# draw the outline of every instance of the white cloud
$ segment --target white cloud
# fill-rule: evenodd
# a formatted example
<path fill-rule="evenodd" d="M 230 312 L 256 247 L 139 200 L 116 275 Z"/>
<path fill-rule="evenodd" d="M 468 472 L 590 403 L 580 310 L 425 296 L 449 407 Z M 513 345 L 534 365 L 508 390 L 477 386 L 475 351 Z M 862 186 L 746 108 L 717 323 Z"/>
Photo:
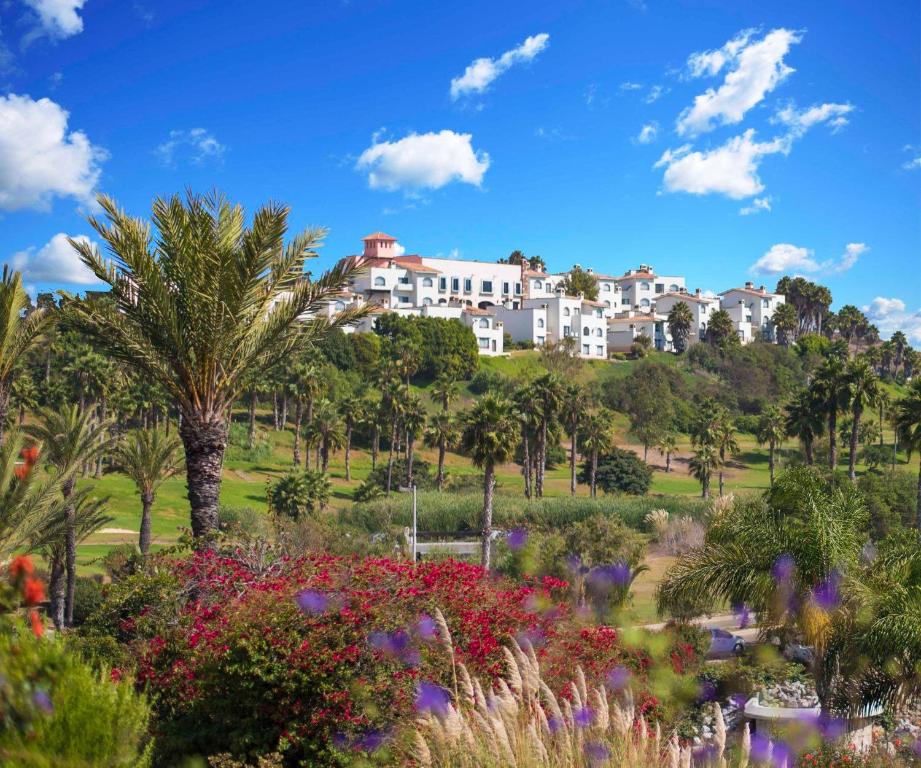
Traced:
<path fill-rule="evenodd" d="M 209 160 L 221 161 L 227 147 L 221 144 L 210 132 L 203 128 L 194 128 L 190 130 L 171 130 L 168 140 L 158 146 L 155 153 L 164 165 L 173 166 L 180 161 L 189 162 L 196 165 L 200 165 Z"/>
<path fill-rule="evenodd" d="M 34 10 L 40 23 L 40 34 L 45 34 L 52 39 L 63 39 L 78 34 L 83 31 L 83 21 L 78 12 L 87 0 L 24 0 L 25 4 Z"/>
<path fill-rule="evenodd" d="M 860 256 L 870 249 L 865 243 L 848 243 L 843 254 L 838 260 L 817 261 L 812 250 L 781 242 L 771 247 L 749 270 L 755 273 L 774 275 L 784 273 L 823 273 L 831 275 L 846 272 L 856 264 Z"/>
<path fill-rule="evenodd" d="M 86 134 L 80 131 L 68 132 L 68 112 L 47 97 L 35 101 L 29 97 L 11 94 L 0 98 L 0 210 L 10 211 L 28 208 L 47 210 L 53 197 L 72 197 L 86 204 L 93 205 L 94 192 L 101 172 L 99 164 L 108 154 L 92 144 Z"/>
<path fill-rule="evenodd" d="M 653 85 L 650 89 L 648 94 L 644 98 L 644 103 L 651 104 L 656 101 L 669 90 L 660 85 Z"/>
<path fill-rule="evenodd" d="M 921 168 L 921 154 L 907 161 L 902 164 L 902 168 L 905 170 L 915 170 Z"/>
<path fill-rule="evenodd" d="M 583 96 L 586 105 L 591 111 L 597 107 L 606 107 L 610 100 L 609 96 L 600 89 L 597 83 L 590 83 L 585 90 Z"/>
<path fill-rule="evenodd" d="M 814 105 L 799 112 L 792 103 L 777 112 L 770 122 L 786 125 L 793 131 L 800 135 L 816 124 L 826 123 L 832 127 L 832 131 L 836 132 L 848 124 L 847 115 L 853 111 L 854 107 L 850 104 L 825 103 L 820 105 Z"/>
<path fill-rule="evenodd" d="M 743 135 L 734 137 L 721 146 L 708 151 L 691 151 L 691 146 L 687 145 L 665 152 L 653 167 L 665 167 L 663 182 L 668 192 L 685 192 L 698 195 L 713 194 L 722 194 L 734 199 L 741 199 L 759 194 L 764 188 L 758 175 L 758 168 L 763 157 L 772 154 L 789 152 L 790 142 L 783 137 L 767 142 L 755 142 L 753 129 L 749 129 Z"/>
<path fill-rule="evenodd" d="M 455 100 L 470 93 L 480 93 L 486 90 L 491 83 L 515 64 L 530 62 L 549 45 L 549 34 L 541 33 L 529 37 L 520 45 L 504 53 L 496 59 L 486 57 L 477 59 L 465 68 L 463 75 L 452 79 L 450 87 L 451 98 Z"/>
<path fill-rule="evenodd" d="M 396 258 L 404 255 L 407 249 L 403 245 L 398 242 L 395 242 L 393 248 L 394 246 L 394 251 Z"/>
<path fill-rule="evenodd" d="M 69 244 L 66 233 L 58 233 L 52 237 L 50 241 L 39 249 L 32 247 L 14 254 L 9 261 L 10 267 L 23 273 L 24 280 L 35 282 L 49 282 L 57 285 L 72 284 L 87 286 L 100 284 L 94 274 L 83 264 L 74 248 Z M 93 242 L 84 235 L 76 235 L 73 239 L 84 242 Z"/>
<path fill-rule="evenodd" d="M 414 133 L 395 141 L 379 141 L 377 133 L 373 138 L 371 146 L 363 151 L 356 164 L 357 170 L 368 170 L 368 185 L 373 189 L 397 190 L 438 189 L 455 180 L 479 187 L 490 164 L 490 157 L 486 152 L 474 150 L 471 143 L 473 135 L 457 133 L 450 130 L 421 134 Z"/>
<path fill-rule="evenodd" d="M 639 90 L 645 87 L 640 83 L 633 82 L 629 81 L 625 81 L 620 84 L 620 89 L 626 91 L 630 91 Z"/>
<path fill-rule="evenodd" d="M 739 123 L 745 114 L 794 71 L 782 61 L 792 45 L 801 41 L 800 33 L 782 28 L 771 31 L 759 40 L 752 41 L 753 32 L 749 30 L 742 32 L 719 50 L 693 54 L 687 62 L 692 76 L 715 75 L 725 67 L 734 67 L 727 72 L 723 84 L 717 89 L 710 88 L 695 98 L 693 106 L 684 110 L 678 118 L 677 129 L 680 135 L 697 135 L 719 126 Z"/>
<path fill-rule="evenodd" d="M 643 144 L 649 144 L 656 140 L 658 133 L 659 126 L 657 122 L 655 121 L 643 125 L 639 133 L 634 139 L 636 143 Z"/>
<path fill-rule="evenodd" d="M 745 216 L 759 213 L 763 211 L 770 212 L 772 209 L 770 196 L 766 196 L 759 198 L 755 198 L 749 206 L 746 206 L 740 209 L 739 214 Z"/>
<path fill-rule="evenodd" d="M 897 298 L 876 297 L 870 304 L 863 307 L 863 311 L 867 314 L 868 319 L 879 328 L 881 337 L 886 338 L 892 335 L 895 331 L 900 330 L 908 337 L 909 341 L 915 344 L 921 343 L 921 308 L 913 312 L 907 312 L 905 302 Z"/>

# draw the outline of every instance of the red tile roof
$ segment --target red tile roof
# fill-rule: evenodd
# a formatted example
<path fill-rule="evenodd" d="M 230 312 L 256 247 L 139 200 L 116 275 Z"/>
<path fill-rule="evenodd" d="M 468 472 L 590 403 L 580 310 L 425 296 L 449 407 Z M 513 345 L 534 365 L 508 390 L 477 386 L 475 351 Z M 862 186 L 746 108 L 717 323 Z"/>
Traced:
<path fill-rule="evenodd" d="M 714 297 L 697 296 L 696 294 L 671 292 L 667 292 L 659 296 L 658 299 L 669 297 L 674 297 L 684 301 L 693 301 L 699 303 L 709 303 L 713 301 Z"/>
<path fill-rule="evenodd" d="M 378 231 L 371 234 L 362 238 L 363 241 L 372 240 L 383 240 L 393 242 L 397 239 L 393 237 L 382 232 Z"/>
<path fill-rule="evenodd" d="M 741 287 L 742 288 L 734 288 L 723 291 L 719 293 L 720 296 L 734 292 L 740 292 L 761 297 L 776 296 L 780 295 L 765 290 L 765 291 L 758 290 Z"/>
<path fill-rule="evenodd" d="M 651 279 L 656 277 L 655 273 L 647 272 L 636 272 L 636 273 L 625 275 L 619 277 L 613 278 L 616 281 L 623 281 L 635 279 Z"/>

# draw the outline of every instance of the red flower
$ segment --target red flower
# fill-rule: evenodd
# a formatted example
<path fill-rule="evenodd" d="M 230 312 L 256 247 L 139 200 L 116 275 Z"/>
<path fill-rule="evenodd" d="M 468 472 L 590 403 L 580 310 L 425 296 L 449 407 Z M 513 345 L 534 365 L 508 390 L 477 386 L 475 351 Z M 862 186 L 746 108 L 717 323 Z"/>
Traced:
<path fill-rule="evenodd" d="M 121 670 L 117 667 L 113 667 L 110 671 L 110 680 L 113 682 L 119 682 L 123 679 L 123 674 Z"/>
<path fill-rule="evenodd" d="M 30 611 L 29 617 L 33 634 L 39 638 L 43 636 L 43 625 L 38 612 L 33 610 L 34 611 Z"/>
<path fill-rule="evenodd" d="M 33 445 L 22 449 L 20 453 L 21 458 L 30 466 L 36 463 L 39 457 L 39 449 L 37 445 Z"/>
<path fill-rule="evenodd" d="M 41 580 L 27 576 L 23 588 L 23 599 L 27 605 L 35 605 L 44 601 L 45 597 L 44 585 Z"/>
<path fill-rule="evenodd" d="M 15 579 L 21 576 L 25 576 L 30 577 L 34 572 L 34 566 L 31 559 L 28 555 L 21 555 L 14 558 L 10 564 L 9 571 L 11 578 Z"/>

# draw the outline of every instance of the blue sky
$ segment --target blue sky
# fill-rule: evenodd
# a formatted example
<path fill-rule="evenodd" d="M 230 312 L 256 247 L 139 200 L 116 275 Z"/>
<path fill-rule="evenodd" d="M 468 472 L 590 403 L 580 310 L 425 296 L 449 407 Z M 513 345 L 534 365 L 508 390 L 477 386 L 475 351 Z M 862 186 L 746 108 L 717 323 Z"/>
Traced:
<path fill-rule="evenodd" d="M 321 224 L 331 228 L 321 264 L 356 251 L 368 231 L 387 230 L 410 252 L 494 260 L 516 248 L 543 255 L 554 271 L 578 263 L 616 274 L 641 262 L 688 277 L 688 285 L 719 291 L 749 279 L 772 287 L 781 272 L 804 274 L 831 286 L 836 302 L 867 306 L 884 334 L 901 326 L 921 344 L 921 23 L 917 2 L 669 2 L 615 0 L 559 3 L 303 2 L 76 0 L 0 0 L 0 253 L 36 288 L 87 289 L 62 236 L 93 235 L 84 218 L 95 191 L 107 192 L 134 214 L 145 215 L 154 195 L 217 187 L 250 209 L 270 198 L 290 203 L 292 228 Z"/>

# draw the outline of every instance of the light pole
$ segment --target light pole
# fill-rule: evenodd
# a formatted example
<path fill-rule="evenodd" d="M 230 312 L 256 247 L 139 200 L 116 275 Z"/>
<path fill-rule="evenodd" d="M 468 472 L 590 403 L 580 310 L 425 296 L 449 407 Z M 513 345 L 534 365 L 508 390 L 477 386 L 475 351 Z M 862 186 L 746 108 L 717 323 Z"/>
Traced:
<path fill-rule="evenodd" d="M 417 516 L 417 489 L 414 483 L 408 488 L 404 486 L 400 486 L 398 490 L 403 493 L 412 492 L 412 534 L 411 557 L 414 564 L 417 560 L 417 537 L 418 533 Z"/>

